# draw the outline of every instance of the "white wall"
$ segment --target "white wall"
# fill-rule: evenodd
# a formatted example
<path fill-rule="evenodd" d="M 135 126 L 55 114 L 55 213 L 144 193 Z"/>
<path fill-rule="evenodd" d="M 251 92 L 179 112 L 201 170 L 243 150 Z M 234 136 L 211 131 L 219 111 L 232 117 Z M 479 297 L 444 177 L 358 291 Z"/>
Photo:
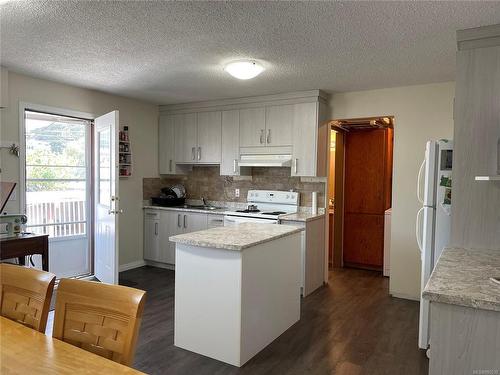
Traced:
<path fill-rule="evenodd" d="M 330 103 L 332 119 L 366 117 L 385 115 L 395 115 L 394 140 L 393 200 L 391 239 L 391 263 L 390 293 L 399 297 L 418 299 L 420 294 L 420 257 L 415 238 L 415 218 L 419 206 L 416 196 L 416 181 L 418 170 L 424 156 L 425 142 L 430 139 L 453 138 L 453 102 L 455 86 L 453 82 L 443 83 L 344 93 L 333 95 Z"/>
<path fill-rule="evenodd" d="M 133 156 L 133 176 L 126 179 L 120 179 L 120 188 L 121 206 L 125 211 L 120 217 L 120 264 L 126 264 L 143 260 L 142 177 L 153 177 L 158 176 L 158 152 L 157 131 L 159 110 L 157 105 L 86 89 L 34 78 L 10 72 L 8 86 L 9 104 L 8 108 L 0 110 L 0 141 L 19 141 L 19 101 L 39 104 L 95 114 L 97 116 L 113 110 L 120 110 L 120 125 L 128 125 L 131 141 Z M 9 154 L 6 150 L 1 150 L 0 155 L 1 179 L 5 181 L 14 181 L 19 182 L 19 159 Z M 19 210 L 19 200 L 9 203 L 7 210 L 14 212 Z"/>

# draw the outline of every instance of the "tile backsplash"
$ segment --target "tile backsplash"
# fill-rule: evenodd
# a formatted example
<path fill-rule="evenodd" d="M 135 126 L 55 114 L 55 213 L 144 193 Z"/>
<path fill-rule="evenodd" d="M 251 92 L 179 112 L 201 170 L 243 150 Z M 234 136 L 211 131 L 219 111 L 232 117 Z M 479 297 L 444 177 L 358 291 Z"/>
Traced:
<path fill-rule="evenodd" d="M 161 188 L 178 183 L 182 184 L 186 187 L 187 199 L 199 199 L 203 197 L 210 201 L 241 202 L 246 202 L 247 191 L 252 189 L 271 190 L 296 191 L 300 193 L 300 206 L 311 206 L 311 192 L 318 191 L 318 207 L 324 207 L 325 191 L 325 182 L 305 182 L 303 178 L 290 176 L 290 168 L 267 168 L 253 167 L 252 176 L 247 178 L 224 176 L 219 176 L 219 166 L 194 166 L 192 171 L 186 175 L 166 176 L 159 178 L 143 178 L 143 199 L 147 200 L 154 196 L 159 196 Z M 240 189 L 240 198 L 235 198 L 235 189 Z"/>

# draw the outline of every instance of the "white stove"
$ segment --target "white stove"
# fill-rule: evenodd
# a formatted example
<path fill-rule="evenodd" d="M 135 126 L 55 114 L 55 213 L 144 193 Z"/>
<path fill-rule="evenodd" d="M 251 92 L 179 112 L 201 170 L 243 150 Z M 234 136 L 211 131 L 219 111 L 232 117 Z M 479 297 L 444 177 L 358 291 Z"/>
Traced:
<path fill-rule="evenodd" d="M 247 196 L 248 207 L 244 210 L 238 210 L 226 212 L 224 219 L 224 226 L 235 225 L 244 222 L 254 222 L 278 224 L 280 215 L 288 214 L 297 212 L 299 204 L 299 192 L 280 191 L 260 190 L 249 190 Z"/>

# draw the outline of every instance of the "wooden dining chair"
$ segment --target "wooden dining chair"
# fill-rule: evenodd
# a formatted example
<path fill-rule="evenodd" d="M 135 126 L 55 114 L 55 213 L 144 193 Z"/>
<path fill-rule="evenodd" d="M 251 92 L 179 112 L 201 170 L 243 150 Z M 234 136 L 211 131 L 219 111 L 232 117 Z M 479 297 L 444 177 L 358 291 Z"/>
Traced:
<path fill-rule="evenodd" d="M 56 277 L 54 274 L 47 272 L 12 264 L 0 263 L 0 311 L 2 316 L 10 319 L 43 333 L 45 332 L 50 304 L 53 292 Z"/>
<path fill-rule="evenodd" d="M 57 293 L 53 337 L 104 357 L 128 366 L 132 365 L 140 325 L 145 301 L 145 291 L 117 285 L 113 285 L 96 282 L 71 279 L 60 279 Z"/>

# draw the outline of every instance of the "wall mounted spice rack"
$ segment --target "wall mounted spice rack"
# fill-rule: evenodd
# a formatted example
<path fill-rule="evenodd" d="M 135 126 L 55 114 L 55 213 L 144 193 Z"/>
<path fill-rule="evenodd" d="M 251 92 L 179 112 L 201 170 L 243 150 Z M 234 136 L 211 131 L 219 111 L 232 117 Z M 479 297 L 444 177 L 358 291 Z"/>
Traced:
<path fill-rule="evenodd" d="M 129 137 L 128 126 L 124 126 L 123 129 L 119 133 L 119 177 L 123 178 L 132 177 L 132 154 L 130 138 Z"/>

